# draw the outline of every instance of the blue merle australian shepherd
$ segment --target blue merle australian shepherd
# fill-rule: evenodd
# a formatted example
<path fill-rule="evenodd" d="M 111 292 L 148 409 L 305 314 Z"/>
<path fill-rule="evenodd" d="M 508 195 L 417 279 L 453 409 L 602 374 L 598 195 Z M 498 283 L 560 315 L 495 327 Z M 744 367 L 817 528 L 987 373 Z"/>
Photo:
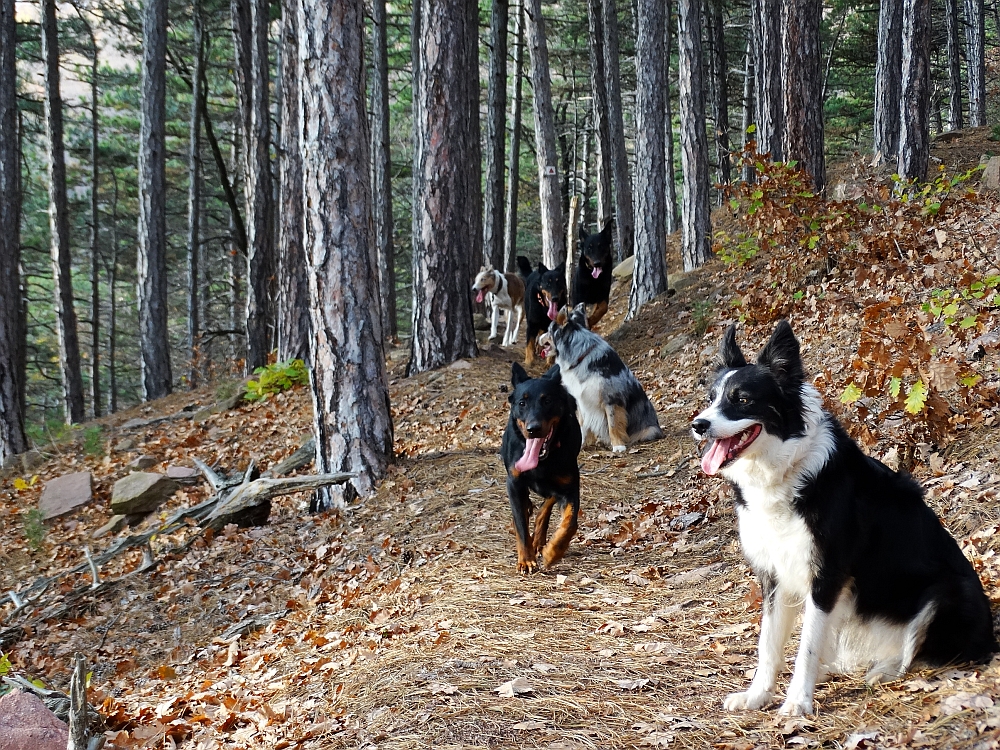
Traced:
<path fill-rule="evenodd" d="M 981 661 L 997 650 L 990 607 L 977 574 L 933 511 L 925 504 L 921 487 L 914 480 L 865 455 L 831 414 L 823 410 L 819 393 L 805 380 L 799 345 L 787 321 L 781 321 L 754 364 L 749 364 L 735 341 L 735 327 L 730 327 L 721 342 L 721 365 L 710 393 L 710 404 L 692 421 L 693 436 L 708 443 L 701 465 L 707 475 L 721 474 L 734 486 L 742 550 L 761 583 L 763 599 L 758 666 L 749 688 L 724 699 L 728 710 L 759 709 L 772 703 L 786 645 L 798 614 L 802 612 L 801 639 L 781 715 L 812 714 L 814 687 L 827 673 L 865 670 L 868 683 L 899 679 L 915 661 L 937 666 L 956 661 Z"/>

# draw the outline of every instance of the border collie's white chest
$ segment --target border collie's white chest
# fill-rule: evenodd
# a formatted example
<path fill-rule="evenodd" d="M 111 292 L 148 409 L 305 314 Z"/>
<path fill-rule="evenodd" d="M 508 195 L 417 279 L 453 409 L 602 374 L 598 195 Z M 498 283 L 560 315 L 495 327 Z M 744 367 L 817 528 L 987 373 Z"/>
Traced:
<path fill-rule="evenodd" d="M 804 597 L 809 594 L 814 573 L 815 553 L 813 536 L 802 517 L 795 513 L 790 506 L 791 498 L 783 498 L 763 497 L 761 491 L 742 491 L 746 505 L 737 507 L 741 544 L 745 557 L 756 571 L 769 573 L 777 579 L 781 588 L 795 597 Z"/>

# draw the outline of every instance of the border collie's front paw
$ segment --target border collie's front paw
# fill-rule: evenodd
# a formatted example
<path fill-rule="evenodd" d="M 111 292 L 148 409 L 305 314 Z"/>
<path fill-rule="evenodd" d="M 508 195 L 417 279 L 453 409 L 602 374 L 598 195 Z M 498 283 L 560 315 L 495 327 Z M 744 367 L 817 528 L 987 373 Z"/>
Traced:
<path fill-rule="evenodd" d="M 627 447 L 628 446 L 622 445 L 614 445 L 611 450 L 615 453 L 622 453 L 626 451 Z"/>
<path fill-rule="evenodd" d="M 773 693 L 770 691 L 764 691 L 756 690 L 752 689 L 742 692 L 731 693 L 724 699 L 724 708 L 729 711 L 750 710 L 757 710 L 769 704 L 773 698 Z"/>
<path fill-rule="evenodd" d="M 784 716 L 795 717 L 808 715 L 813 713 L 813 708 L 811 699 L 799 700 L 794 700 L 789 697 L 778 710 L 778 714 Z"/>

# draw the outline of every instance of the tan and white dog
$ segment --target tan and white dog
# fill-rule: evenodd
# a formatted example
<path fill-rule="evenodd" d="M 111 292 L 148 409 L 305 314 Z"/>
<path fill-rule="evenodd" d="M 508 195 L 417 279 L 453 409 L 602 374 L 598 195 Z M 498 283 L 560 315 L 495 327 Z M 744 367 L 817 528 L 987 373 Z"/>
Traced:
<path fill-rule="evenodd" d="M 471 291 L 477 292 L 476 301 L 483 302 L 486 294 L 490 293 L 493 307 L 490 339 L 496 338 L 498 332 L 499 314 L 500 307 L 507 311 L 505 332 L 502 342 L 503 347 L 517 342 L 524 306 L 524 281 L 515 273 L 502 273 L 489 267 L 483 267 L 477 275 Z"/>

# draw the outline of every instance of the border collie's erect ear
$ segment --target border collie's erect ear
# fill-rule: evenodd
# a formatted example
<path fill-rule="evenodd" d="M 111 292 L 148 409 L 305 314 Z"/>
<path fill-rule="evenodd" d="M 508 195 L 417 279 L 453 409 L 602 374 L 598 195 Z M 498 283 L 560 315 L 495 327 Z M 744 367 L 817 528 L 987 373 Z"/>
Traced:
<path fill-rule="evenodd" d="M 515 387 L 522 383 L 530 379 L 527 373 L 521 364 L 513 361 L 511 369 L 511 381 L 513 386 Z"/>
<path fill-rule="evenodd" d="M 736 341 L 736 325 L 732 323 L 723 336 L 719 352 L 718 361 L 721 369 L 742 367 L 747 365 L 746 359 Z"/>
<path fill-rule="evenodd" d="M 572 308 L 572 311 L 569 317 L 570 321 L 585 328 L 587 327 L 586 310 L 585 303 L 579 303 Z"/>
<path fill-rule="evenodd" d="M 805 374 L 802 366 L 799 343 L 794 334 L 788 321 L 783 319 L 777 325 L 770 339 L 758 355 L 756 363 L 771 371 L 781 385 L 797 387 L 805 380 Z"/>

